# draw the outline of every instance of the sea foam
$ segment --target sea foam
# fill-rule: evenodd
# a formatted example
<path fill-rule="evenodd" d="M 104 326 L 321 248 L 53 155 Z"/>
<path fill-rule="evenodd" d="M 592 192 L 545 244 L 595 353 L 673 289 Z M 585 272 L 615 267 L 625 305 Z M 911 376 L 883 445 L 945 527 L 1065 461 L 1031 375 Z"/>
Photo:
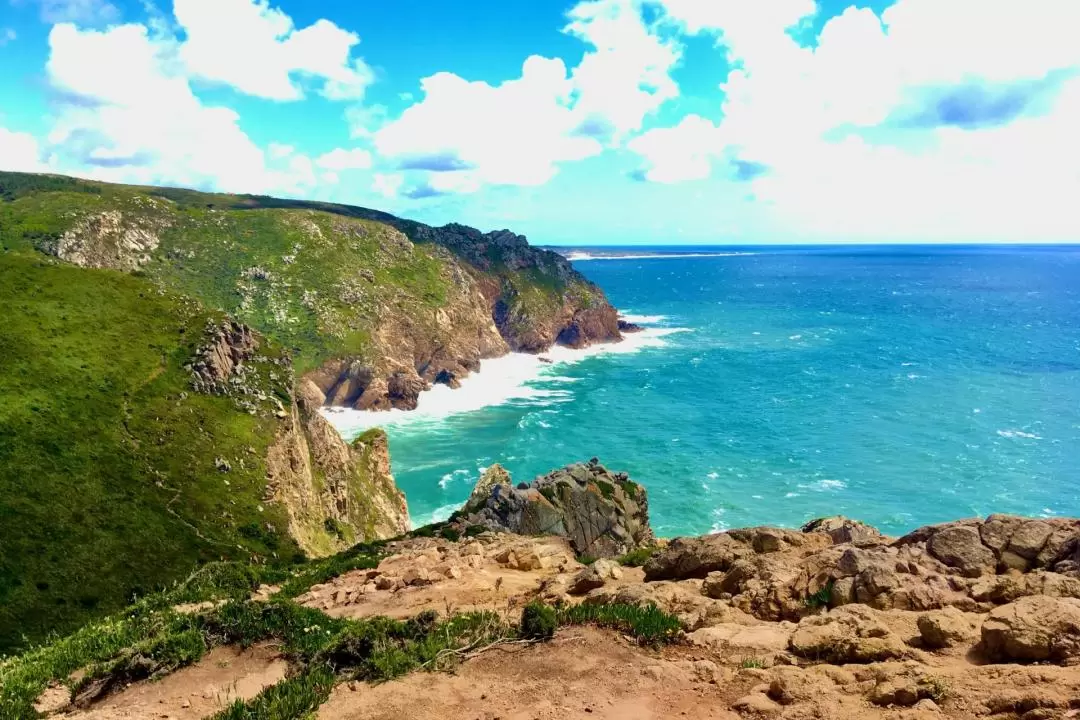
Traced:
<path fill-rule="evenodd" d="M 612 260 L 636 260 L 669 259 L 752 256 L 760 253 L 753 252 L 725 252 L 703 253 L 656 253 L 622 254 L 615 253 L 609 254 L 594 254 L 583 251 L 571 251 L 564 257 L 573 262 Z"/>
<path fill-rule="evenodd" d="M 393 428 L 420 423 L 436 423 L 452 416 L 517 401 L 548 405 L 570 401 L 573 396 L 571 379 L 557 374 L 560 366 L 572 365 L 594 357 L 638 352 L 645 349 L 665 347 L 671 335 L 689 331 L 689 328 L 647 328 L 642 331 L 629 334 L 621 342 L 597 344 L 583 349 L 574 349 L 557 346 L 540 355 L 512 353 L 502 357 L 483 360 L 479 371 L 463 379 L 458 390 L 440 384 L 420 394 L 417 408 L 411 411 L 395 410 L 378 412 L 326 407 L 322 413 L 345 438 L 352 438 L 373 427 Z"/>

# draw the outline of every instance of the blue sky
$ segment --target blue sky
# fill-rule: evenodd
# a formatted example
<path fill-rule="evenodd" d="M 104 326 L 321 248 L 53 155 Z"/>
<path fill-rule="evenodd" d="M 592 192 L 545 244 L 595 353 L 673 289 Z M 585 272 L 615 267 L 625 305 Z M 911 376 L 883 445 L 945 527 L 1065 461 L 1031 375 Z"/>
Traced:
<path fill-rule="evenodd" d="M 102 179 L 331 200 L 375 207 L 437 224 L 459 221 L 487 229 L 510 227 L 543 244 L 871 242 L 1080 242 L 1080 142 L 1075 138 L 1080 122 L 1080 4 L 1073 0 L 575 0 L 439 2 L 432 0 L 302 2 L 290 0 L 0 0 L 0 168 L 75 174 Z"/>

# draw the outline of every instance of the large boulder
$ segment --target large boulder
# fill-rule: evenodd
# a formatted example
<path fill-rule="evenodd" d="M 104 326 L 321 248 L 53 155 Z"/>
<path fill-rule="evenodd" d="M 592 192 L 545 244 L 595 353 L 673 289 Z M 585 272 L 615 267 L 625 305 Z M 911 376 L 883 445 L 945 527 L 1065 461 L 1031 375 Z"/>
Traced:
<path fill-rule="evenodd" d="M 793 654 L 806 659 L 834 664 L 869 663 L 902 659 L 909 656 L 910 652 L 900 638 L 879 621 L 872 610 L 862 605 L 850 605 L 819 615 L 803 618 L 789 640 L 789 648 Z"/>
<path fill-rule="evenodd" d="M 494 466 L 482 477 L 459 515 L 457 522 L 464 525 L 482 525 L 492 530 L 528 535 L 553 535 L 567 537 L 576 554 L 604 558 L 618 557 L 653 541 L 648 515 L 648 503 L 646 489 L 630 480 L 625 473 L 610 472 L 594 458 L 587 463 L 571 465 L 535 479 L 532 483 L 513 486 L 509 474 L 499 466 Z"/>
<path fill-rule="evenodd" d="M 727 533 L 706 536 L 674 539 L 660 552 L 653 555 L 644 566 L 646 581 L 693 578 L 704 578 L 714 572 L 728 572 L 737 560 L 754 555 L 753 549 Z"/>
<path fill-rule="evenodd" d="M 863 547 L 884 544 L 888 542 L 888 538 L 875 528 L 865 523 L 842 516 L 833 516 L 812 520 L 801 528 L 803 533 L 823 533 L 829 535 L 834 544 L 849 544 L 859 547 Z"/>
<path fill-rule="evenodd" d="M 1058 598 L 1033 595 L 994 609 L 983 623 L 981 633 L 983 650 L 989 659 L 1001 662 L 1053 662 L 1072 665 L 1080 662 L 1080 600 L 1072 598 Z"/>

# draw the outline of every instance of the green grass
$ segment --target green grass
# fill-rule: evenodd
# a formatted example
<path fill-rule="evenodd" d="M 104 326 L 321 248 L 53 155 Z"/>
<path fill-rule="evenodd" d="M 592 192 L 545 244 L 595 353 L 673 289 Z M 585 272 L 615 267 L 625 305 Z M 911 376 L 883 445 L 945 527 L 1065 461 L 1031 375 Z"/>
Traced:
<path fill-rule="evenodd" d="M 831 601 L 834 585 L 834 580 L 829 580 L 824 586 L 814 593 L 807 596 L 804 600 L 804 606 L 809 609 L 814 610 L 828 607 Z"/>
<path fill-rule="evenodd" d="M 581 604 L 556 607 L 559 625 L 576 625 L 585 624 L 612 629 L 625 633 L 635 638 L 643 645 L 655 646 L 674 641 L 682 630 L 678 618 L 661 610 L 654 605 L 604 604 Z"/>
<path fill-rule="evenodd" d="M 648 545 L 636 549 L 618 558 L 617 562 L 622 565 L 628 567 L 643 567 L 653 555 L 660 551 L 659 546 L 653 545 Z"/>
<path fill-rule="evenodd" d="M 262 504 L 266 471 L 262 460 L 277 428 L 276 418 L 239 412 L 231 398 L 193 394 L 184 366 L 194 355 L 208 321 L 217 319 L 192 302 L 157 290 L 148 280 L 114 272 L 81 269 L 11 253 L 0 253 L 0 306 L 6 310 L 0 328 L 0 492 L 0 653 L 45 637 L 49 631 L 67 632 L 188 574 L 196 565 L 220 559 L 291 558 L 298 550 L 288 537 L 283 510 Z M 270 395 L 285 391 L 270 375 L 281 368 L 269 362 L 255 364 L 257 375 L 251 382 Z M 233 470 L 224 474 L 215 467 L 216 457 L 228 458 Z"/>
<path fill-rule="evenodd" d="M 267 688 L 249 701 L 237 700 L 228 708 L 213 716 L 213 720 L 300 720 L 307 717 L 329 698 L 335 683 L 335 676 L 330 668 L 323 666 L 316 666 L 300 674 Z"/>

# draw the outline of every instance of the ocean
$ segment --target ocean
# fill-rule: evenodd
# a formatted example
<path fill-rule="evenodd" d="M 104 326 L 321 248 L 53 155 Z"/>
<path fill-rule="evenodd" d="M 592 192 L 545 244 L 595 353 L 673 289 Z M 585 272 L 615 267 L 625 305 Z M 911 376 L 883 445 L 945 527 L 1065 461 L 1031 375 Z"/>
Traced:
<path fill-rule="evenodd" d="M 569 254 L 578 269 L 602 287 L 624 316 L 648 328 L 618 345 L 550 352 L 551 365 L 521 354 L 489 361 L 457 391 L 442 387 L 425 394 L 416 413 L 328 413 L 346 437 L 378 424 L 389 431 L 395 478 L 406 493 L 415 526 L 446 517 L 465 500 L 483 469 L 498 461 L 519 481 L 592 456 L 648 487 L 652 526 L 661 538 L 763 524 L 795 527 L 820 515 L 847 514 L 895 535 L 928 523 L 999 512 L 1039 516 L 1080 515 L 1080 247 L 917 247 L 579 249 Z"/>

